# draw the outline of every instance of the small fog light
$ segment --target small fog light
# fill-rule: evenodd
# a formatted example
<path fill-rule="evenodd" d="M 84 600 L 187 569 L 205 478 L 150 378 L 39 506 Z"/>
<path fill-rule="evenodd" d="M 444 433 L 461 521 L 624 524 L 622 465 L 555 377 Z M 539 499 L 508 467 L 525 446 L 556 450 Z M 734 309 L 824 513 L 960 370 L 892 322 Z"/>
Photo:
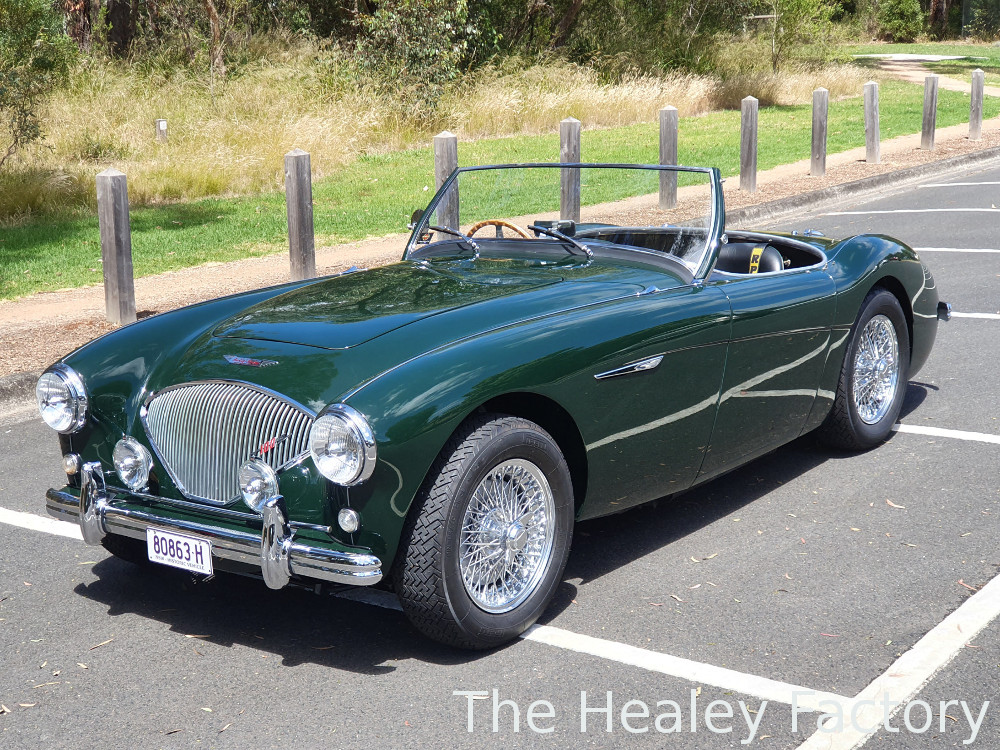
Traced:
<path fill-rule="evenodd" d="M 62 464 L 64 471 L 68 475 L 73 476 L 79 471 L 81 463 L 80 458 L 77 454 L 70 453 L 64 455 L 62 458 Z"/>
<path fill-rule="evenodd" d="M 243 499 L 247 506 L 259 514 L 267 502 L 278 495 L 278 482 L 277 475 L 271 467 L 260 459 L 252 458 L 243 463 L 239 471 L 239 484 Z"/>
<path fill-rule="evenodd" d="M 354 533 L 360 528 L 360 519 L 359 515 L 355 510 L 348 508 L 344 508 L 339 511 L 338 516 L 338 525 L 347 533 Z"/>
<path fill-rule="evenodd" d="M 140 490 L 148 484 L 149 474 L 152 467 L 152 457 L 146 448 L 133 438 L 127 436 L 119 441 L 115 446 L 112 456 L 117 475 L 128 488 L 134 490 Z"/>

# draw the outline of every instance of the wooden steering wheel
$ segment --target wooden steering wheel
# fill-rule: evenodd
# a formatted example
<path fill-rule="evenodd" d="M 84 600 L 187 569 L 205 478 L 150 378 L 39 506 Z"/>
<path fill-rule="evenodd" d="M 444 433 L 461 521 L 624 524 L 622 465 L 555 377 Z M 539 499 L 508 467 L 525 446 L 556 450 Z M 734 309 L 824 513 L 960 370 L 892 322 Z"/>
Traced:
<path fill-rule="evenodd" d="M 504 220 L 495 219 L 481 221 L 476 223 L 469 228 L 466 233 L 467 237 L 472 237 L 478 230 L 486 226 L 503 227 L 509 228 L 518 234 L 521 238 L 530 239 L 530 235 L 523 229 L 512 223 Z M 498 235 L 502 238 L 502 233 Z"/>

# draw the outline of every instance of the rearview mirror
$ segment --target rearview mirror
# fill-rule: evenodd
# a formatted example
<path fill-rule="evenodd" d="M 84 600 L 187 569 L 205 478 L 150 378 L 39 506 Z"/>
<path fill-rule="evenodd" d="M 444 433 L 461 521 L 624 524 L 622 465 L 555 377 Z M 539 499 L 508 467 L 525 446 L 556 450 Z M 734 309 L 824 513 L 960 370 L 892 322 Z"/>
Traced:
<path fill-rule="evenodd" d="M 409 226 L 408 224 L 408 228 L 412 230 L 421 220 L 424 214 L 424 209 L 417 209 L 411 214 Z"/>

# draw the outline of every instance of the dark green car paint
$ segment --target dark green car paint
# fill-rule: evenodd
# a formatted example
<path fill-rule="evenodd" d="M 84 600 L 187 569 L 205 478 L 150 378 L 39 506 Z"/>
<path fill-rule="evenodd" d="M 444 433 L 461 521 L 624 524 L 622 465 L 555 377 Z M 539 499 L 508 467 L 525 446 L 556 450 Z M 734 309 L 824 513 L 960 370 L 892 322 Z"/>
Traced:
<path fill-rule="evenodd" d="M 369 549 L 391 564 L 407 512 L 443 445 L 467 416 L 486 403 L 520 404 L 542 423 L 558 414 L 564 451 L 577 457 L 577 516 L 585 519 L 684 490 L 818 426 L 826 416 L 837 384 L 847 337 L 864 296 L 878 283 L 897 294 L 912 325 L 911 376 L 925 362 L 936 332 L 937 293 L 930 275 L 910 248 L 882 236 L 858 236 L 838 243 L 811 241 L 829 260 L 814 268 L 757 277 L 719 278 L 689 284 L 659 265 L 574 257 L 544 264 L 529 258 L 455 257 L 399 263 L 376 270 L 281 286 L 209 302 L 151 318 L 94 341 L 62 360 L 82 374 L 92 401 L 87 427 L 66 441 L 84 459 L 110 467 L 113 444 L 127 433 L 149 446 L 139 416 L 147 397 L 169 385 L 203 379 L 237 379 L 271 389 L 317 413 L 329 403 L 346 402 L 368 417 L 378 442 L 378 463 L 370 480 L 349 489 L 332 487 L 308 460 L 279 478 L 292 520 L 333 526 L 334 540 L 317 531 L 299 535 L 317 546 Z M 657 354 L 664 358 L 654 370 L 601 380 L 594 376 Z M 362 530 L 352 536 L 336 531 L 336 512 L 346 503 L 361 512 Z M 150 493 L 181 497 L 158 462 Z M 230 364 L 223 355 L 276 361 L 278 365 L 256 368 Z M 192 512 L 153 504 L 166 517 L 190 517 Z M 240 529 L 243 521 L 210 521 Z"/>

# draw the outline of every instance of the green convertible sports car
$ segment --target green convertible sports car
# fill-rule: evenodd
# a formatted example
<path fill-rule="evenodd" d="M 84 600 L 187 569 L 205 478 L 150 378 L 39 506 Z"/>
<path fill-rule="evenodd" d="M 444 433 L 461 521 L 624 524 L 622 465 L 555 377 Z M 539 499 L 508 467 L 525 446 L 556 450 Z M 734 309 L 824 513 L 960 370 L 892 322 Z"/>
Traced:
<path fill-rule="evenodd" d="M 536 622 L 561 581 L 575 522 L 685 491 L 815 429 L 841 448 L 866 449 L 886 439 L 899 414 L 907 381 L 928 359 L 939 320 L 950 317 L 928 270 L 909 247 L 885 236 L 863 235 L 843 240 L 727 230 L 718 170 L 627 165 L 531 164 L 462 168 L 450 175 L 425 211 L 417 211 L 402 260 L 389 266 L 297 282 L 211 301 L 152 317 L 97 339 L 48 368 L 36 385 L 40 415 L 59 435 L 68 486 L 46 493 L 49 514 L 79 523 L 84 539 L 132 562 L 171 565 L 205 577 L 223 569 L 261 576 L 269 588 L 391 585 L 411 621 L 427 636 L 458 647 L 483 648 L 507 642 Z"/>

